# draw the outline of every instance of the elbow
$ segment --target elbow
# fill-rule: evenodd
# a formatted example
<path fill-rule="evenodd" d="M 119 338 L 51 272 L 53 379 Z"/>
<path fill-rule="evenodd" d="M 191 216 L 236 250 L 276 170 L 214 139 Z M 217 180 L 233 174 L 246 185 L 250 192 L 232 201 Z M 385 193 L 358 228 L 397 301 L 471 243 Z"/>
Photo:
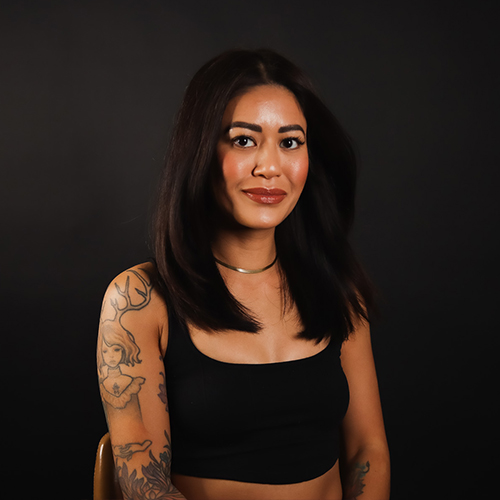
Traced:
<path fill-rule="evenodd" d="M 369 462 L 370 471 L 375 475 L 381 478 L 385 478 L 389 482 L 390 474 L 390 454 L 387 442 L 385 440 L 378 442 L 371 442 L 360 445 L 346 453 L 343 460 L 345 468 L 350 469 L 357 464 L 365 464 Z"/>

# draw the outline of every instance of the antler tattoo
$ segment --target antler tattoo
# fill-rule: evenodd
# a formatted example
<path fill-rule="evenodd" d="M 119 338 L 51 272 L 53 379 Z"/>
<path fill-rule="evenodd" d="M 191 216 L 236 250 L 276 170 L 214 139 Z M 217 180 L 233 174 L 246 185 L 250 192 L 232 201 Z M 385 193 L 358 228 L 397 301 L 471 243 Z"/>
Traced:
<path fill-rule="evenodd" d="M 115 316 L 112 321 L 119 320 L 121 327 L 121 317 L 127 312 L 133 310 L 139 310 L 147 306 L 151 298 L 151 283 L 149 283 L 137 272 L 133 270 L 128 270 L 128 272 L 132 273 L 143 283 L 145 290 L 143 291 L 136 287 L 135 290 L 144 300 L 138 304 L 132 304 L 129 292 L 130 282 L 130 276 L 127 276 L 124 290 L 121 289 L 119 285 L 115 282 L 115 288 L 119 295 L 125 299 L 125 306 L 120 308 L 117 300 L 113 299 L 110 302 L 115 311 Z"/>

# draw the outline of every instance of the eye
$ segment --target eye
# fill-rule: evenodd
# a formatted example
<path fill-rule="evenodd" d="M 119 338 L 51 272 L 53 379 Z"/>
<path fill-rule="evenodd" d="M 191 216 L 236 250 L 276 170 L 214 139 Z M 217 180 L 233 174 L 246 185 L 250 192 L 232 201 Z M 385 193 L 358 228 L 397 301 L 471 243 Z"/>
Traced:
<path fill-rule="evenodd" d="M 296 149 L 305 143 L 304 142 L 304 141 L 297 137 L 287 137 L 281 141 L 280 146 L 286 149 Z"/>
<path fill-rule="evenodd" d="M 251 137 L 245 136 L 241 136 L 235 137 L 232 141 L 235 145 L 241 148 L 247 148 L 253 146 L 255 146 L 255 142 Z"/>

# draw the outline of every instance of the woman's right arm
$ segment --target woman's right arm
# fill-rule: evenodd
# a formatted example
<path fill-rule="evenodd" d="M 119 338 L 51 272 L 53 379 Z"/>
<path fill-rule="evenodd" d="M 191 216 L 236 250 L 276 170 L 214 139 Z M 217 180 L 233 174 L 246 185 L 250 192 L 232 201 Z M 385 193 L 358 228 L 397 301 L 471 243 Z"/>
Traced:
<path fill-rule="evenodd" d="M 161 344 L 166 342 L 167 314 L 163 301 L 152 285 L 151 279 L 147 271 L 151 264 L 146 264 L 129 269 L 121 274 L 110 284 L 104 298 L 100 321 L 97 351 L 97 360 L 100 391 L 110 434 L 116 470 L 124 498 L 137 500 L 155 498 L 164 500 L 185 498 L 172 484 L 170 475 L 171 453 L 169 416 L 165 385 L 165 369 L 161 352 Z"/>

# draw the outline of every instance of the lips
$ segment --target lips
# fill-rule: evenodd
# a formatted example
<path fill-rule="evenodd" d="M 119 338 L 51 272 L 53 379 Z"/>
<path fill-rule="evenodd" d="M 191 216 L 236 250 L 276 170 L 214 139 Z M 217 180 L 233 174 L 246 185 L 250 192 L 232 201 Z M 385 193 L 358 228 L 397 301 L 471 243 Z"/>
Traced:
<path fill-rule="evenodd" d="M 250 199 L 258 203 L 265 204 L 276 204 L 281 202 L 285 198 L 287 194 L 284 190 L 277 188 L 268 188 L 259 187 L 255 188 L 251 188 L 242 190 Z"/>
<path fill-rule="evenodd" d="M 243 189 L 244 192 L 259 195 L 266 195 L 270 196 L 277 195 L 286 195 L 286 191 L 276 188 L 271 188 L 273 189 L 268 188 L 258 187 L 258 188 Z"/>

